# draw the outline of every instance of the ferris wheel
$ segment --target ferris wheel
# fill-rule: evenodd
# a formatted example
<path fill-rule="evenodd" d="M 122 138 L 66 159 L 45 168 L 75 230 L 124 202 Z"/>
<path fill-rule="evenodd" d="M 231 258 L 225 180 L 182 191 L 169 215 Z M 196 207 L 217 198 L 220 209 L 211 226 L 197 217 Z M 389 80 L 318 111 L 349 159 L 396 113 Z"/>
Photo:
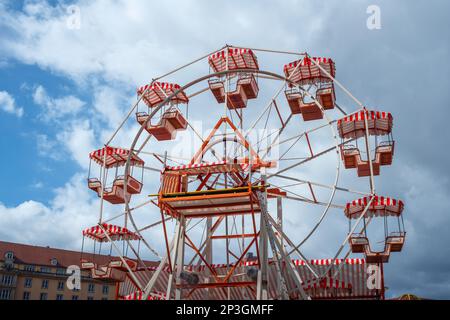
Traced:
<path fill-rule="evenodd" d="M 120 281 L 118 297 L 124 299 L 316 299 L 384 298 L 384 285 L 371 287 L 366 284 L 368 264 L 383 268 L 391 253 L 401 251 L 405 240 L 402 200 L 377 195 L 374 183 L 384 167 L 392 164 L 394 152 L 393 117 L 390 112 L 368 109 L 337 80 L 335 63 L 332 58 L 311 56 L 306 53 L 226 46 L 175 69 L 137 89 L 137 100 L 103 148 L 91 152 L 88 185 L 99 197 L 100 207 L 97 224 L 83 230 L 83 252 L 90 240 L 92 252 L 83 254 L 81 268 L 90 271 L 93 278 Z M 111 260 L 96 260 L 103 244 L 110 249 Z M 339 239 L 329 237 L 330 231 L 342 230 Z M 368 233 L 369 225 L 381 221 L 381 226 Z M 320 252 L 331 254 L 328 258 L 315 259 Z M 337 103 L 337 98 L 347 101 L 346 108 Z M 343 221 L 348 228 L 338 229 Z"/>

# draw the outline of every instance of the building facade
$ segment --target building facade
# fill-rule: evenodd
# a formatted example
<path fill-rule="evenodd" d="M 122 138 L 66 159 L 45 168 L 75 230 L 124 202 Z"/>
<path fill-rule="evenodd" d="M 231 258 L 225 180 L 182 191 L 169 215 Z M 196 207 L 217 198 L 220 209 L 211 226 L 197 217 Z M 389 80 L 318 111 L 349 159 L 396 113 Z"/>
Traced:
<path fill-rule="evenodd" d="M 66 273 L 69 266 L 80 266 L 81 252 L 64 250 L 47 247 L 41 247 L 0 241 L 0 300 L 113 300 L 117 298 L 118 283 L 110 280 L 103 280 L 93 279 L 88 271 L 80 271 L 80 289 L 75 288 L 71 289 L 68 282 L 70 274 Z M 107 256 L 97 255 L 95 258 L 100 262 L 105 262 L 109 261 L 111 257 Z"/>

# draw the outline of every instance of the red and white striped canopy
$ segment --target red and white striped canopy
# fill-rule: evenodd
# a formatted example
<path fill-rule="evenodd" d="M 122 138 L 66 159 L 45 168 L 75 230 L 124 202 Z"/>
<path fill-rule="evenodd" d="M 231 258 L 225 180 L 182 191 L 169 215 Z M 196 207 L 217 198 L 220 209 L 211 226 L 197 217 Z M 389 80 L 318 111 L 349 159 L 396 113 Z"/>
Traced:
<path fill-rule="evenodd" d="M 308 291 L 312 289 L 333 289 L 331 288 L 340 289 L 352 289 L 352 284 L 338 279 L 334 279 L 331 277 L 325 277 L 320 280 L 316 281 L 310 280 L 305 281 L 304 284 L 304 288 L 307 292 Z"/>
<path fill-rule="evenodd" d="M 210 174 L 219 173 L 224 173 L 234 171 L 245 171 L 250 166 L 245 163 L 235 162 L 221 161 L 216 162 L 207 162 L 191 164 L 190 165 L 170 166 L 166 167 L 166 171 L 175 171 L 179 172 L 183 174 L 201 174 L 212 173 Z"/>
<path fill-rule="evenodd" d="M 361 137 L 365 135 L 365 120 L 366 118 L 370 135 L 385 135 L 391 133 L 393 124 L 393 119 L 392 114 L 388 112 L 369 110 L 363 110 L 356 113 L 346 116 L 343 118 L 338 120 L 337 125 L 339 136 L 342 138 L 357 138 Z"/>
<path fill-rule="evenodd" d="M 90 159 L 94 160 L 97 164 L 103 165 L 106 155 L 106 159 L 105 163 L 107 169 L 115 166 L 121 166 L 125 164 L 130 153 L 128 149 L 117 148 L 108 146 L 95 151 L 90 153 Z M 143 166 L 145 162 L 136 155 L 136 154 L 132 153 L 130 161 L 130 165 L 135 166 Z"/>
<path fill-rule="evenodd" d="M 365 217 L 380 216 L 400 216 L 402 212 L 404 207 L 404 203 L 400 200 L 393 199 L 388 197 L 379 196 L 375 196 L 370 206 L 366 212 Z M 353 201 L 349 203 L 347 203 L 344 212 L 347 218 L 352 219 L 357 219 L 362 213 L 367 205 L 370 201 L 371 197 L 367 196 Z"/>
<path fill-rule="evenodd" d="M 100 242 L 108 242 L 109 240 L 106 234 L 110 237 L 112 241 L 127 240 L 139 240 L 140 236 L 135 233 L 130 231 L 126 228 L 114 225 L 103 223 L 102 226 L 105 229 L 106 233 L 101 229 L 99 225 L 87 228 L 82 231 L 83 236 L 85 236 Z"/>
<path fill-rule="evenodd" d="M 123 300 L 143 300 L 143 292 L 139 290 L 137 291 L 132 293 L 128 295 L 122 297 Z M 148 295 L 147 300 L 165 300 L 165 293 L 156 293 L 155 291 L 154 295 L 150 294 Z"/>
<path fill-rule="evenodd" d="M 253 69 L 258 70 L 259 68 L 257 58 L 251 49 L 239 48 L 226 48 L 222 50 L 214 53 L 209 56 L 208 61 L 210 65 L 214 72 L 221 72 L 226 70 L 243 69 Z M 227 66 L 227 58 L 228 60 L 228 69 Z"/>
<path fill-rule="evenodd" d="M 138 94 L 144 96 L 142 98 L 149 107 L 153 107 L 164 101 L 168 97 L 174 93 L 181 88 L 178 84 L 169 83 L 161 82 L 153 82 L 153 83 L 139 87 L 137 91 Z M 178 94 L 171 98 L 171 102 L 176 103 L 187 103 L 190 101 L 184 91 L 178 92 Z"/>
<path fill-rule="evenodd" d="M 354 258 L 349 258 L 345 259 L 313 259 L 309 261 L 308 261 L 310 265 L 323 266 L 335 265 L 339 265 L 343 263 L 346 264 L 351 265 L 355 265 L 364 264 L 365 260 L 364 259 Z M 307 264 L 305 260 L 295 259 L 296 260 L 292 260 L 294 265 L 299 266 L 306 266 Z"/>
<path fill-rule="evenodd" d="M 289 63 L 284 66 L 284 71 L 286 78 L 300 85 L 304 85 L 309 84 L 323 82 L 330 82 L 334 81 L 321 69 L 313 62 L 316 62 L 334 78 L 335 76 L 335 64 L 331 58 L 315 57 L 310 58 L 306 56 L 305 58 Z"/>
<path fill-rule="evenodd" d="M 296 269 L 302 280 L 304 289 L 314 299 L 376 299 L 380 297 L 380 290 L 370 289 L 367 285 L 367 280 L 370 275 L 367 271 L 367 265 L 364 259 L 316 259 L 309 261 L 309 264 L 317 274 L 324 274 L 329 271 L 324 278 L 316 279 L 304 260 L 293 260 Z M 278 285 L 275 263 L 270 260 L 268 271 L 268 291 L 270 299 L 276 299 Z M 230 293 L 231 299 L 239 300 L 244 299 L 256 299 L 254 287 L 230 287 Z M 127 299 L 134 298 L 139 299 L 139 290 L 128 277 L 119 287 L 119 295 Z M 169 266 L 163 269 L 155 283 L 154 292 L 166 292 L 169 275 Z M 198 266 L 188 266 L 184 269 L 189 272 L 196 272 L 200 279 L 200 284 L 210 278 L 209 269 L 204 265 Z M 153 267 L 146 271 L 139 271 L 134 273 L 141 283 L 147 283 L 153 274 L 157 267 Z M 217 300 L 227 300 L 227 290 L 209 288 L 210 299 Z M 238 274 L 246 274 L 247 269 L 257 265 L 257 261 L 241 262 L 237 270 Z M 217 264 L 212 266 L 219 277 L 226 275 L 230 267 L 225 264 Z M 198 289 L 190 293 L 189 300 L 204 300 L 204 290 Z M 288 273 L 286 278 L 288 289 L 292 289 L 296 287 L 293 279 Z"/>
<path fill-rule="evenodd" d="M 312 259 L 308 261 L 299 259 L 293 259 L 292 262 L 295 266 L 305 266 L 309 265 L 318 266 L 325 266 L 346 264 L 347 265 L 358 265 L 365 264 L 365 259 L 358 258 L 336 259 L 331 259 Z M 185 270 L 192 272 L 201 272 L 207 270 L 207 266 L 202 264 L 203 265 L 193 265 L 185 266 Z M 225 268 L 231 268 L 236 264 L 232 263 L 228 264 L 224 263 L 220 263 L 218 264 L 213 264 L 209 265 L 214 269 Z M 247 261 L 242 260 L 238 266 L 257 266 L 258 262 L 256 258 L 255 259 Z M 156 266 L 147 266 L 147 269 L 151 271 L 156 271 L 158 267 Z M 165 272 L 170 270 L 168 265 L 164 268 Z M 269 264 L 273 264 L 275 261 L 269 261 Z"/>

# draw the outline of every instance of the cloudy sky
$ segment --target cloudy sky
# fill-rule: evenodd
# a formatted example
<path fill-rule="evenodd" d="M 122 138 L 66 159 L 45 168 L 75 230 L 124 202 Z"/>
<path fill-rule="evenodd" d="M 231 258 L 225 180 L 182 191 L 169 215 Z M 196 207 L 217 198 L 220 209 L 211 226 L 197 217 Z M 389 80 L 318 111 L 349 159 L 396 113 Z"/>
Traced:
<path fill-rule="evenodd" d="M 450 239 L 449 226 L 450 188 L 447 162 L 450 154 L 447 149 L 450 130 L 448 123 L 449 79 L 449 56 L 450 4 L 445 1 L 250 1 L 118 1 L 38 1 L 0 0 L 0 145 L 3 151 L 0 174 L 0 240 L 76 249 L 80 247 L 80 229 L 95 223 L 98 203 L 85 184 L 89 163 L 87 154 L 106 142 L 136 98 L 135 88 L 173 68 L 228 44 L 248 47 L 307 52 L 313 55 L 333 57 L 337 65 L 337 76 L 365 105 L 392 112 L 395 119 L 396 154 L 393 166 L 382 170 L 382 176 L 377 179 L 377 191 L 402 199 L 406 202 L 405 217 L 409 235 L 403 253 L 393 255 L 386 269 L 386 279 L 390 296 L 408 292 L 432 298 L 450 298 Z M 381 29 L 371 30 L 367 26 L 367 9 L 371 4 L 380 7 Z M 130 144 L 136 127 L 130 124 L 118 143 Z M 188 81 L 190 76 L 185 74 L 178 81 Z M 155 239 L 156 248 L 162 244 Z"/>

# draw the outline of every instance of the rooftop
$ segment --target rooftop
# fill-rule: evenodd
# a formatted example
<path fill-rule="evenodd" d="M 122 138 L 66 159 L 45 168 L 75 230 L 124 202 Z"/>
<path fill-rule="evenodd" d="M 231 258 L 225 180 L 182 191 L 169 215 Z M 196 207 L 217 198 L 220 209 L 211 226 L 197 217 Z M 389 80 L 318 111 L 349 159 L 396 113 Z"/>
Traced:
<path fill-rule="evenodd" d="M 6 252 L 13 252 L 14 256 L 14 263 L 54 267 L 67 267 L 71 265 L 80 265 L 81 252 L 48 247 L 37 246 L 0 241 L 0 261 L 4 261 Z M 95 262 L 98 264 L 105 264 L 109 262 L 112 257 L 108 255 L 103 255 L 95 254 Z M 88 253 L 83 253 L 83 258 L 89 259 L 94 254 Z M 52 260 L 56 260 L 57 264 L 52 264 Z M 151 265 L 155 265 L 155 262 L 147 262 Z"/>

